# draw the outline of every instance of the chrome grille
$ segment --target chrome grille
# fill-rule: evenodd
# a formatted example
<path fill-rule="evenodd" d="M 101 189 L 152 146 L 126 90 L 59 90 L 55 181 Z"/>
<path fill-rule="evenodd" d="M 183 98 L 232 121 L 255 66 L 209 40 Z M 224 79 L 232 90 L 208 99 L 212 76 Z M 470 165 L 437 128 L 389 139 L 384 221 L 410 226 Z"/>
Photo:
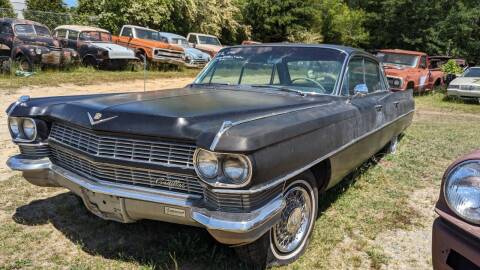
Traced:
<path fill-rule="evenodd" d="M 163 141 L 149 141 L 107 136 L 103 136 L 97 135 L 87 130 L 72 127 L 61 124 L 55 123 L 52 128 L 50 134 L 49 139 L 55 142 L 71 147 L 87 154 L 99 157 L 110 158 L 127 161 L 131 161 L 186 168 L 193 168 L 193 156 L 195 149 L 195 145 L 191 143 L 183 143 Z"/>
<path fill-rule="evenodd" d="M 48 145 L 46 144 L 34 144 L 30 145 L 26 144 L 19 144 L 19 149 L 21 154 L 26 156 L 30 158 L 39 158 L 48 157 L 50 154 L 50 149 Z"/>
<path fill-rule="evenodd" d="M 88 178 L 93 181 L 104 181 L 108 182 L 166 190 L 202 196 L 204 190 L 195 176 L 176 174 L 161 171 L 132 167 L 121 166 L 110 164 L 93 162 L 76 154 L 72 154 L 58 146 L 51 145 L 51 159 L 54 164 Z"/>
<path fill-rule="evenodd" d="M 242 212 L 249 212 L 256 209 L 260 208 L 275 197 L 282 193 L 283 185 L 278 185 L 270 189 L 260 192 L 252 194 L 239 194 L 219 193 L 215 193 L 208 189 L 205 189 L 204 198 L 207 205 L 215 210 L 221 211 Z"/>

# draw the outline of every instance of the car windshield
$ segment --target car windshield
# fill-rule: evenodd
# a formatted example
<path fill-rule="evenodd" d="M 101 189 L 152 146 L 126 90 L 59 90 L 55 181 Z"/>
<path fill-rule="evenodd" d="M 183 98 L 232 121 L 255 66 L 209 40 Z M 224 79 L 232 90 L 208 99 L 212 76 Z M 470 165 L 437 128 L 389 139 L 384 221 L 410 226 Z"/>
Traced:
<path fill-rule="evenodd" d="M 111 34 L 109 33 L 97 31 L 83 31 L 85 32 L 81 32 L 79 36 L 79 40 L 87 41 L 104 42 L 110 42 L 111 40 Z"/>
<path fill-rule="evenodd" d="M 188 45 L 188 43 L 186 39 L 184 38 L 171 38 L 171 42 L 170 43 L 178 45 L 185 47 L 189 46 Z"/>
<path fill-rule="evenodd" d="M 216 84 L 235 85 L 247 85 L 252 87 L 267 88 L 274 90 L 284 90 L 315 94 L 333 94 L 341 73 L 345 57 L 344 53 L 335 49 L 314 47 L 274 46 L 252 46 L 248 47 L 242 47 L 230 48 L 220 51 L 204 72 L 196 79 L 195 84 L 203 84 L 212 85 Z"/>
<path fill-rule="evenodd" d="M 199 41 L 200 44 L 213 45 L 221 46 L 221 44 L 218 38 L 210 36 L 203 36 L 199 35 L 198 37 Z"/>
<path fill-rule="evenodd" d="M 380 53 L 376 55 L 384 64 L 401 65 L 403 66 L 416 67 L 419 59 L 419 56 L 406 54 L 392 53 Z"/>
<path fill-rule="evenodd" d="M 480 77 L 480 68 L 472 68 L 468 69 L 464 74 L 463 77 Z"/>
<path fill-rule="evenodd" d="M 18 35 L 34 35 L 45 36 L 49 36 L 51 35 L 49 29 L 43 26 L 30 24 L 16 24 L 14 27 L 15 33 Z"/>
<path fill-rule="evenodd" d="M 137 38 L 151 40 L 157 41 L 161 41 L 161 35 L 157 31 L 145 29 L 140 28 L 136 28 L 135 30 L 137 35 Z"/>

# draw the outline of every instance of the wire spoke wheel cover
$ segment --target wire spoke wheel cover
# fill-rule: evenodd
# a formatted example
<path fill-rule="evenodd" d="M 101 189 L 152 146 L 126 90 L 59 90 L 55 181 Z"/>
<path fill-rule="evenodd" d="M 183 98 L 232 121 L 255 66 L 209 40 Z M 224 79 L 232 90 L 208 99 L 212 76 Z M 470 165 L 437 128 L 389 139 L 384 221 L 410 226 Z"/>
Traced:
<path fill-rule="evenodd" d="M 286 205 L 281 215 L 281 220 L 272 229 L 272 244 L 274 248 L 274 253 L 278 252 L 277 256 L 284 256 L 288 257 L 297 255 L 296 253 L 300 252 L 311 230 L 315 211 L 313 201 L 313 190 L 309 184 L 302 180 L 301 182 L 306 184 L 295 184 L 284 194 Z"/>

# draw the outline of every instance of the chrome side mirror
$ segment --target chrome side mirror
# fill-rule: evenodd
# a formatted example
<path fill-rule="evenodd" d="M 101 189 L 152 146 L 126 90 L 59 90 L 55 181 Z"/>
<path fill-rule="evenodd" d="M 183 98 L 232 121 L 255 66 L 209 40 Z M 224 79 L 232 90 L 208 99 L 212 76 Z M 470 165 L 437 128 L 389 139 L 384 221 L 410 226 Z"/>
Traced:
<path fill-rule="evenodd" d="M 368 88 L 366 84 L 359 84 L 354 87 L 354 95 L 364 95 L 368 94 Z"/>

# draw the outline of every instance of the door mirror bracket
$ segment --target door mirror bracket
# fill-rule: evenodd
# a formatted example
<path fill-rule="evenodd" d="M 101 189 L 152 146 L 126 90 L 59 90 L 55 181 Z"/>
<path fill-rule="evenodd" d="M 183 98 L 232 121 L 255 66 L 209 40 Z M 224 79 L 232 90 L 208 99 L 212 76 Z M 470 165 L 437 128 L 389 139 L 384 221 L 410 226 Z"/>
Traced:
<path fill-rule="evenodd" d="M 357 97 L 362 97 L 367 95 L 369 91 L 368 88 L 369 87 L 365 84 L 357 84 L 354 88 L 354 94 L 349 97 L 347 101 L 347 103 L 351 103 L 352 100 Z"/>

